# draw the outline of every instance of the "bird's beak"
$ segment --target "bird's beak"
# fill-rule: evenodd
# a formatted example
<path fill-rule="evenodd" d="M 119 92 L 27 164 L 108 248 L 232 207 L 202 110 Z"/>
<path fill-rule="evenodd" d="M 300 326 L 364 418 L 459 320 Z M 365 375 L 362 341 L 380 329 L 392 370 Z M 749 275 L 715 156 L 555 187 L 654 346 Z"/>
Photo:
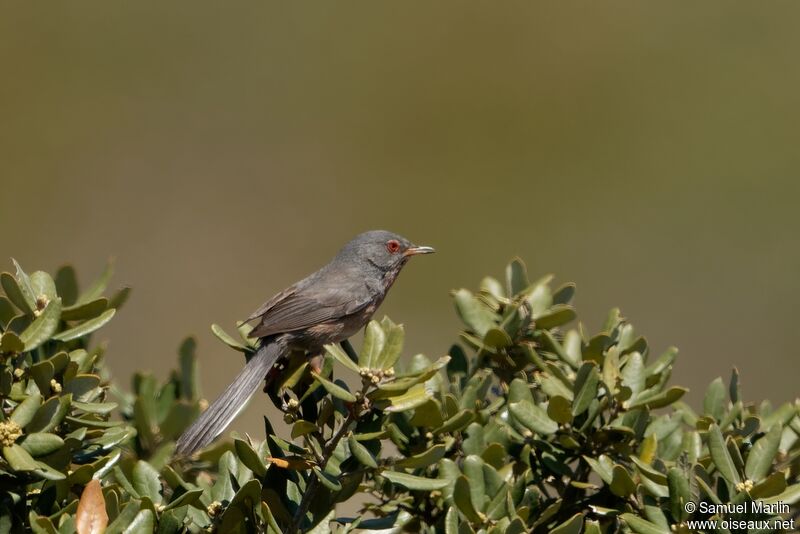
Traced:
<path fill-rule="evenodd" d="M 407 257 L 420 254 L 427 254 L 434 253 L 435 249 L 429 246 L 412 246 L 405 251 L 403 255 Z"/>

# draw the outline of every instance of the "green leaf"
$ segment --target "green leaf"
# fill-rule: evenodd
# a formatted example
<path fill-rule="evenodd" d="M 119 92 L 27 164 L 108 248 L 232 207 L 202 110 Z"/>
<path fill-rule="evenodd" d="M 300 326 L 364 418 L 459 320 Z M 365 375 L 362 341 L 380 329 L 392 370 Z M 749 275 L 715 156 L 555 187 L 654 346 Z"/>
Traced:
<path fill-rule="evenodd" d="M 347 402 L 356 402 L 356 397 L 346 389 L 324 378 L 320 375 L 312 372 L 312 376 L 333 396 Z"/>
<path fill-rule="evenodd" d="M 755 485 L 752 490 L 748 491 L 749 496 L 754 499 L 762 499 L 774 496 L 786 490 L 787 484 L 785 474 L 781 472 L 774 472 Z"/>
<path fill-rule="evenodd" d="M 667 475 L 670 501 L 670 509 L 672 516 L 682 521 L 688 517 L 685 506 L 687 502 L 691 501 L 691 495 L 689 487 L 689 481 L 686 475 L 681 469 L 675 468 L 670 468 Z"/>
<path fill-rule="evenodd" d="M 441 479 L 427 478 L 395 471 L 386 470 L 380 473 L 385 478 L 394 484 L 402 486 L 410 490 L 430 491 L 443 489 L 449 482 L 445 479 Z"/>
<path fill-rule="evenodd" d="M 670 534 L 670 530 L 661 528 L 657 525 L 639 517 L 631 513 L 622 513 L 620 516 L 633 531 L 638 534 Z"/>
<path fill-rule="evenodd" d="M 103 313 L 108 308 L 109 304 L 108 300 L 104 298 L 98 299 L 85 303 L 63 308 L 61 318 L 66 321 L 93 319 Z"/>
<path fill-rule="evenodd" d="M 252 349 L 236 340 L 221 328 L 222 327 L 215 323 L 211 327 L 212 333 L 226 345 L 236 350 L 244 353 L 248 353 L 252 352 Z"/>
<path fill-rule="evenodd" d="M 24 449 L 34 457 L 43 456 L 51 453 L 61 448 L 64 444 L 63 439 L 57 435 L 50 433 L 32 433 L 26 435 L 19 443 Z"/>
<path fill-rule="evenodd" d="M 472 501 L 470 483 L 468 479 L 462 475 L 457 478 L 453 490 L 453 501 L 460 511 L 466 516 L 468 520 L 474 523 L 483 523 L 484 517 L 475 507 Z"/>
<path fill-rule="evenodd" d="M 375 362 L 376 369 L 387 369 L 392 368 L 399 358 L 402 352 L 404 337 L 404 331 L 402 326 L 394 324 L 387 316 L 381 322 L 381 326 L 386 336 L 384 345 L 378 358 Z"/>
<path fill-rule="evenodd" d="M 391 413 L 410 410 L 418 407 L 424 404 L 433 396 L 433 392 L 426 388 L 424 384 L 418 384 L 402 394 L 380 401 L 384 402 L 388 401 L 389 405 L 383 410 Z"/>
<path fill-rule="evenodd" d="M 623 384 L 631 390 L 633 400 L 638 393 L 644 389 L 645 383 L 645 374 L 642 356 L 638 352 L 634 352 L 629 355 L 629 359 L 622 369 L 621 374 Z"/>
<path fill-rule="evenodd" d="M 78 295 L 78 288 L 77 277 L 74 268 L 69 265 L 64 265 L 57 270 L 55 278 L 55 283 L 58 295 L 62 298 L 62 301 L 65 306 L 70 306 L 75 303 Z"/>
<path fill-rule="evenodd" d="M 527 289 L 530 285 L 525 264 L 520 258 L 514 258 L 508 265 L 506 268 L 506 280 L 507 294 L 512 296 L 520 293 Z"/>
<path fill-rule="evenodd" d="M 597 390 L 600 379 L 596 364 L 592 362 L 585 362 L 580 368 L 577 375 L 573 391 L 575 396 L 572 405 L 572 415 L 577 416 L 586 411 L 591 403 L 597 396 Z"/>
<path fill-rule="evenodd" d="M 584 519 L 583 513 L 577 513 L 562 523 L 551 530 L 550 529 L 550 534 L 580 534 L 582 531 Z"/>
<path fill-rule="evenodd" d="M 362 349 L 359 355 L 359 365 L 364 368 L 371 369 L 377 369 L 380 355 L 383 350 L 386 340 L 386 335 L 380 325 L 377 321 L 372 320 L 368 324 L 366 328 Z"/>
<path fill-rule="evenodd" d="M 444 433 L 452 433 L 460 431 L 467 427 L 473 420 L 475 416 L 473 411 L 468 409 L 464 409 L 459 411 L 451 417 L 446 420 L 442 425 L 433 431 L 434 436 Z"/>
<path fill-rule="evenodd" d="M 37 394 L 26 397 L 15 409 L 10 416 L 10 420 L 16 423 L 21 427 L 26 427 L 33 419 L 42 404 L 42 397 Z"/>
<path fill-rule="evenodd" d="M 502 329 L 493 327 L 487 330 L 486 334 L 483 337 L 483 342 L 485 346 L 495 349 L 499 349 L 506 348 L 512 345 L 513 341 L 507 332 Z"/>
<path fill-rule="evenodd" d="M 573 418 L 573 415 L 570 401 L 561 396 L 557 395 L 550 398 L 547 408 L 547 414 L 550 419 L 560 424 L 564 424 L 572 422 Z"/>
<path fill-rule="evenodd" d="M 780 494 L 767 498 L 763 499 L 763 503 L 765 504 L 784 503 L 789 505 L 793 505 L 800 501 L 800 484 L 793 484 Z"/>
<path fill-rule="evenodd" d="M 622 465 L 616 464 L 612 470 L 612 480 L 610 485 L 609 485 L 612 492 L 619 497 L 626 497 L 634 493 L 636 489 L 636 485 L 628 471 Z"/>
<path fill-rule="evenodd" d="M 734 486 L 741 482 L 739 474 L 736 470 L 733 460 L 729 454 L 725 440 L 718 425 L 712 424 L 708 430 L 708 444 L 712 460 L 723 477 L 727 481 Z"/>
<path fill-rule="evenodd" d="M 348 444 L 351 454 L 364 466 L 372 468 L 377 468 L 378 466 L 376 459 L 368 449 L 357 440 L 355 436 L 352 433 L 348 438 Z"/>
<path fill-rule="evenodd" d="M 58 327 L 61 311 L 61 303 L 60 299 L 55 299 L 49 301 L 45 307 L 29 326 L 20 334 L 20 340 L 24 343 L 26 352 L 33 350 L 52 337 L 55 339 L 53 335 Z"/>
<path fill-rule="evenodd" d="M 176 497 L 174 496 L 170 503 L 165 507 L 165 511 L 187 505 L 192 505 L 198 502 L 203 493 L 203 489 L 193 489 L 185 492 Z"/>
<path fill-rule="evenodd" d="M 28 452 L 21 446 L 17 444 L 11 444 L 13 445 L 3 447 L 3 455 L 11 468 L 16 471 L 33 471 L 38 469 L 38 464 Z"/>
<path fill-rule="evenodd" d="M 721 377 L 718 377 L 709 385 L 705 394 L 703 405 L 705 414 L 711 416 L 717 421 L 721 420 L 726 410 L 726 389 Z"/>
<path fill-rule="evenodd" d="M 138 460 L 133 468 L 132 483 L 134 488 L 140 496 L 145 496 L 152 500 L 155 504 L 160 504 L 162 500 L 161 492 L 162 488 L 158 472 L 148 463 L 142 460 Z"/>
<path fill-rule="evenodd" d="M 257 477 L 261 478 L 265 476 L 267 472 L 267 467 L 256 451 L 247 443 L 240 439 L 234 439 L 234 446 L 237 455 L 243 464 L 252 471 Z"/>
<path fill-rule="evenodd" d="M 0 274 L 0 282 L 7 297 L 18 309 L 28 316 L 33 315 L 33 311 L 35 308 L 35 299 L 29 301 L 27 297 L 23 293 L 20 286 L 15 278 L 10 273 L 4 272 Z"/>
<path fill-rule="evenodd" d="M 558 424 L 549 418 L 544 410 L 537 405 L 524 401 L 509 404 L 509 410 L 511 414 L 516 420 L 530 431 L 543 435 L 547 435 L 555 433 L 558 429 Z"/>
<path fill-rule="evenodd" d="M 292 425 L 291 437 L 294 439 L 299 438 L 298 437 L 312 433 L 316 431 L 318 427 L 314 423 L 307 421 L 303 420 L 299 420 Z"/>
<path fill-rule="evenodd" d="M 755 442 L 748 454 L 745 467 L 745 473 L 746 477 L 754 482 L 760 482 L 769 472 L 779 448 L 783 427 L 779 424 L 775 424 L 769 431 L 769 432 Z"/>
<path fill-rule="evenodd" d="M 458 313 L 465 324 L 482 339 L 488 330 L 496 325 L 497 321 L 496 315 L 488 306 L 466 289 L 459 289 L 454 294 L 455 305 Z"/>
<path fill-rule="evenodd" d="M 596 459 L 587 456 L 583 456 L 584 460 L 588 463 L 594 472 L 605 482 L 610 485 L 613 479 L 613 470 L 614 464 L 606 455 L 601 455 Z"/>
<path fill-rule="evenodd" d="M 655 409 L 665 407 L 674 403 L 680 399 L 688 392 L 688 388 L 678 387 L 672 387 L 667 390 L 653 395 L 642 395 L 628 405 L 629 409 L 640 407 L 646 407 L 649 409 Z"/>
<path fill-rule="evenodd" d="M 58 397 L 52 397 L 41 405 L 26 428 L 27 432 L 50 432 L 64 419 L 69 409 L 73 397 L 69 394 Z"/>
<path fill-rule="evenodd" d="M 577 315 L 574 309 L 571 305 L 562 304 L 558 304 L 553 306 L 539 315 L 533 314 L 534 323 L 538 329 L 551 329 L 568 323 L 576 319 Z"/>
<path fill-rule="evenodd" d="M 82 337 L 91 333 L 103 326 L 112 319 L 116 312 L 116 310 L 112 308 L 107 310 L 99 316 L 93 319 L 84 322 L 72 328 L 62 332 L 61 332 L 52 338 L 59 341 L 68 341 Z"/>
<path fill-rule="evenodd" d="M 357 374 L 360 373 L 360 368 L 347 354 L 338 344 L 329 344 L 324 347 L 327 354 L 352 371 Z"/>
<path fill-rule="evenodd" d="M 143 509 L 139 511 L 131 522 L 123 532 L 125 534 L 152 534 L 154 531 L 154 515 L 152 511 L 148 509 Z"/>
<path fill-rule="evenodd" d="M 0 352 L 5 353 L 16 353 L 23 352 L 25 348 L 24 344 L 17 334 L 10 330 L 3 333 L 0 337 Z"/>
<path fill-rule="evenodd" d="M 410 468 L 420 468 L 429 466 L 439 461 L 446 454 L 446 447 L 442 444 L 437 444 L 423 452 L 415 455 L 404 458 L 396 463 L 397 467 Z"/>

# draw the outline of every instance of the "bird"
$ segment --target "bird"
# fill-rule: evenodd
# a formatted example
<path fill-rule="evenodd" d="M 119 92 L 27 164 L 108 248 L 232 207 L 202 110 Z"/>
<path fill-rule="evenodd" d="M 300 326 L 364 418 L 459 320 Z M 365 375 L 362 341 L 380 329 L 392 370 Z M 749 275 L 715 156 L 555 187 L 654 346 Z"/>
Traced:
<path fill-rule="evenodd" d="M 276 362 L 293 350 L 304 350 L 309 355 L 319 355 L 325 345 L 342 342 L 365 327 L 386 296 L 401 270 L 412 256 L 436 252 L 431 246 L 417 246 L 398 234 L 383 230 L 374 230 L 360 234 L 343 246 L 329 263 L 317 271 L 273 296 L 243 322 L 255 324 L 249 337 L 259 338 L 256 351 L 225 391 L 182 433 L 176 444 L 176 454 L 187 456 L 207 446 L 217 438 L 245 406 Z"/>

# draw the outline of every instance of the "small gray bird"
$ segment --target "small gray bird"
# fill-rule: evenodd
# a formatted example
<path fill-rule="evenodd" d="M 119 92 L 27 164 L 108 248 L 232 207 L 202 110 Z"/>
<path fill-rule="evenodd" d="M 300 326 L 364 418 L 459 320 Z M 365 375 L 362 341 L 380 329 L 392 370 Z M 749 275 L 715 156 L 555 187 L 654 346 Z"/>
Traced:
<path fill-rule="evenodd" d="M 402 268 L 411 256 L 435 252 L 432 247 L 416 246 L 402 236 L 386 231 L 377 230 L 362 233 L 344 246 L 332 261 L 318 271 L 277 294 L 252 314 L 246 321 L 257 321 L 250 335 L 260 338 L 259 348 L 243 369 L 228 387 L 182 435 L 177 442 L 177 453 L 187 455 L 211 443 L 231 422 L 246 405 L 276 361 L 293 349 L 302 349 L 313 355 L 321 352 L 324 345 L 343 341 L 364 327 L 383 300 Z"/>

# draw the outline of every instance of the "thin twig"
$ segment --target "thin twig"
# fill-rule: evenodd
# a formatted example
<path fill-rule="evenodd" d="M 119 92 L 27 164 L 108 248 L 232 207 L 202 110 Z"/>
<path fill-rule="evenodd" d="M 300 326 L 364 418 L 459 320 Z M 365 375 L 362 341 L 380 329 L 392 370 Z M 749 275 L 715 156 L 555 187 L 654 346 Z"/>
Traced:
<path fill-rule="evenodd" d="M 327 464 L 341 439 L 346 435 L 351 424 L 357 420 L 360 414 L 359 404 L 355 404 L 340 428 L 326 445 L 322 453 L 322 458 L 317 467 L 323 472 Z M 294 534 L 298 532 L 301 523 L 309 508 L 318 488 L 319 480 L 312 472 L 311 478 L 299 506 L 296 511 L 291 525 L 287 534 Z M 371 384 L 367 382 L 363 386 L 360 399 L 364 399 Z"/>

